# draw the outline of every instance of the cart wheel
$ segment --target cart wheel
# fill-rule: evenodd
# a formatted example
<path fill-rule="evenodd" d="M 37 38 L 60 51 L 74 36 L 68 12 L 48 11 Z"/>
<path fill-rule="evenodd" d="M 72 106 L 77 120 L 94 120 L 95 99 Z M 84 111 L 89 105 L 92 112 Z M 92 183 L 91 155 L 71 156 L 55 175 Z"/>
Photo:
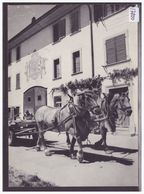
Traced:
<path fill-rule="evenodd" d="M 12 130 L 9 130 L 8 142 L 8 146 L 9 144 L 10 146 L 14 145 L 16 138 L 15 134 L 14 133 Z"/>
<path fill-rule="evenodd" d="M 33 134 L 32 136 L 33 140 L 33 144 L 36 144 L 38 139 L 38 134 Z"/>

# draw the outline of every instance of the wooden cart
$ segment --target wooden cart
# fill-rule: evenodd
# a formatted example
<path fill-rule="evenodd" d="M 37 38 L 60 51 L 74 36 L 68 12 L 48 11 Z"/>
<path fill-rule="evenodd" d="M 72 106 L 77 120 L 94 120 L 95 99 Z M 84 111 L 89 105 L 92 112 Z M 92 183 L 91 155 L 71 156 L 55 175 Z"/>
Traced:
<path fill-rule="evenodd" d="M 9 132 L 8 137 L 8 145 L 12 146 L 13 145 L 15 144 L 17 136 L 18 137 L 23 137 L 21 136 L 25 137 L 27 136 L 28 137 L 32 137 L 33 141 L 33 142 L 35 145 L 38 139 L 38 131 L 37 127 L 36 122 L 35 120 L 14 120 L 10 122 L 9 121 L 8 128 Z"/>

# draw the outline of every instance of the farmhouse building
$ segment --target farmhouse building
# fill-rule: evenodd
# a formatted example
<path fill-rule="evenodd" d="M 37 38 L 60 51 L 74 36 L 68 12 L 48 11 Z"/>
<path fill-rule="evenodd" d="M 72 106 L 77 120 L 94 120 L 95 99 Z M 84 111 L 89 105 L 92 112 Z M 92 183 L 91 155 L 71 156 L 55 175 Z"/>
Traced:
<path fill-rule="evenodd" d="M 15 116 L 19 115 L 23 120 L 23 116 L 27 111 L 33 115 L 38 108 L 43 105 L 47 105 L 56 107 L 64 105 L 67 102 L 68 98 L 58 90 L 52 90 L 57 88 L 61 85 L 71 81 L 94 77 L 100 75 L 106 77 L 115 70 L 120 70 L 128 68 L 136 69 L 140 64 L 140 22 L 131 22 L 129 16 L 131 6 L 139 8 L 139 6 L 125 3 L 111 3 L 79 4 L 73 3 L 75 4 L 59 4 L 43 15 L 38 18 L 33 17 L 31 23 L 25 28 L 8 41 L 8 98 L 9 118 L 14 112 Z M 122 79 L 114 81 L 108 78 L 103 82 L 102 91 L 106 93 L 110 91 L 114 94 L 116 93 L 128 91 L 133 111 L 131 118 L 126 118 L 124 122 L 118 125 L 117 128 L 127 131 L 131 134 L 138 132 L 138 81 L 139 77 L 136 77 L 132 80 L 127 81 Z"/>

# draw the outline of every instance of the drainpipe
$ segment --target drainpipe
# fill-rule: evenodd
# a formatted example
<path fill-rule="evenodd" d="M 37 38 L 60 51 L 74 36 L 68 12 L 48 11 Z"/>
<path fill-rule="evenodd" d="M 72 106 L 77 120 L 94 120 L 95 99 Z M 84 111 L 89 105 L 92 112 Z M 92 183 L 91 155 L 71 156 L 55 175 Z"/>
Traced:
<path fill-rule="evenodd" d="M 89 14 L 90 26 L 90 31 L 91 45 L 91 57 L 92 65 L 91 63 L 92 67 L 92 77 L 94 77 L 94 51 L 93 38 L 93 31 L 92 18 L 92 12 L 91 7 L 88 3 L 87 5 L 89 10 Z"/>

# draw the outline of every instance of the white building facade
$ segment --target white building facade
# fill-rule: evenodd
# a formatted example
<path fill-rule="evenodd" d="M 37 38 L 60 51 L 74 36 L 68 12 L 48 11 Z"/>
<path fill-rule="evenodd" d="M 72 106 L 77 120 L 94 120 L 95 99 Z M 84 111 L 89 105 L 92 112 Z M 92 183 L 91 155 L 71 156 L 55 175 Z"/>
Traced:
<path fill-rule="evenodd" d="M 24 114 L 27 111 L 34 115 L 35 111 L 42 105 L 57 106 L 62 106 L 67 102 L 67 98 L 58 89 L 53 92 L 53 88 L 57 88 L 61 85 L 71 81 L 89 78 L 99 75 L 104 76 L 116 69 L 133 68 L 137 68 L 139 64 L 139 55 L 138 51 L 139 43 L 139 22 L 129 22 L 129 5 L 125 4 L 59 4 L 38 19 L 33 18 L 32 23 L 14 37 L 8 42 L 9 54 L 8 77 L 8 99 L 9 115 L 10 117 L 13 110 L 16 116 L 18 113 L 22 119 Z M 132 133 L 138 132 L 138 76 L 134 80 L 127 82 L 121 80 L 114 83 L 109 79 L 105 80 L 102 88 L 104 92 L 111 92 L 115 93 L 119 91 L 128 91 L 133 110 L 131 121 L 127 120 L 123 126 L 118 126 Z"/>

